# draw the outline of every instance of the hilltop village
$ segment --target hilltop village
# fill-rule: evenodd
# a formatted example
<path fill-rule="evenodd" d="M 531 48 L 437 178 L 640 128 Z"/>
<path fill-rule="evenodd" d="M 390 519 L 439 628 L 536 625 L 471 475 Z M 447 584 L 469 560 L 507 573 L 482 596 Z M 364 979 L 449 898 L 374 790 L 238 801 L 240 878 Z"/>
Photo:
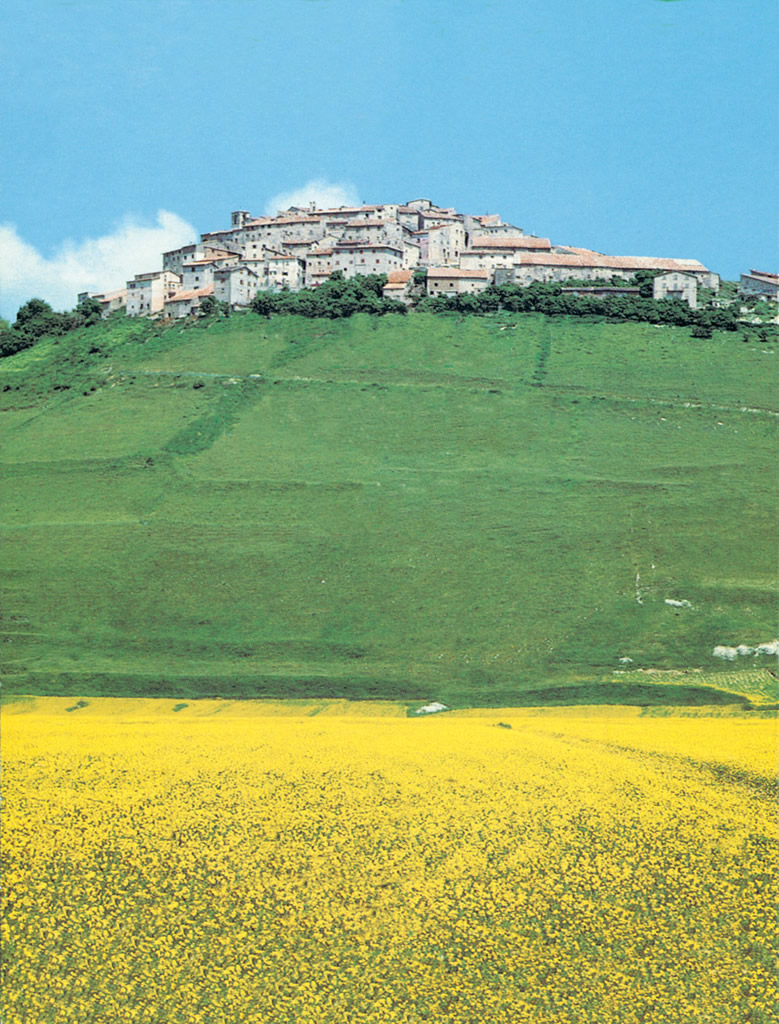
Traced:
<path fill-rule="evenodd" d="M 677 298 L 696 308 L 698 288 L 719 289 L 719 276 L 694 259 L 610 256 L 585 248 L 556 244 L 502 221 L 499 215 L 470 215 L 437 206 L 428 199 L 416 199 L 403 204 L 366 205 L 325 209 L 292 207 L 272 217 L 255 217 L 243 210 L 232 212 L 230 228 L 203 233 L 199 242 L 162 254 L 162 269 L 139 273 L 120 290 L 94 295 L 83 293 L 78 299 L 97 298 L 105 315 L 121 309 L 129 316 L 184 317 L 194 313 L 207 295 L 235 308 L 247 307 L 259 292 L 315 288 L 339 271 L 346 279 L 362 273 L 388 275 L 383 295 L 410 304 L 413 288 L 432 296 L 477 293 L 492 284 L 585 281 L 601 294 L 626 292 L 638 270 L 654 271 L 654 298 Z"/>

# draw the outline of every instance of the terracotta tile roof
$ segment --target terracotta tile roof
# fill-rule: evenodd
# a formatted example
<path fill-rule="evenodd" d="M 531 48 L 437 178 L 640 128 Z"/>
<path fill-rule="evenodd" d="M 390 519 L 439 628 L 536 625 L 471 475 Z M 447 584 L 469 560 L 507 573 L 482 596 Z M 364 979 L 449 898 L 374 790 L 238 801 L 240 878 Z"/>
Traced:
<path fill-rule="evenodd" d="M 292 216 L 288 217 L 282 216 L 270 219 L 267 223 L 269 225 L 278 225 L 302 223 L 318 223 L 319 218 L 309 215 L 302 216 Z"/>
<path fill-rule="evenodd" d="M 355 213 L 378 210 L 382 207 L 375 205 L 368 205 L 366 206 L 328 208 L 318 209 L 314 210 L 311 216 L 318 217 L 335 214 L 344 215 L 351 213 Z"/>
<path fill-rule="evenodd" d="M 524 249 L 529 250 L 536 249 L 551 250 L 551 243 L 549 239 L 530 236 L 509 237 L 477 236 L 471 240 L 471 249 L 506 249 L 511 250 Z"/>
<path fill-rule="evenodd" d="M 165 270 L 154 271 L 136 274 L 134 280 L 137 282 L 150 282 L 162 278 L 166 275 L 177 278 L 181 281 L 181 275 L 174 273 L 176 272 Z"/>
<path fill-rule="evenodd" d="M 686 271 L 707 272 L 706 268 L 698 261 L 692 260 L 669 258 L 635 257 L 622 257 L 593 254 L 567 254 L 559 253 L 537 254 L 523 254 L 520 259 L 520 265 L 553 266 L 634 270 L 643 269 L 656 269 Z"/>
<path fill-rule="evenodd" d="M 553 251 L 557 252 L 578 254 L 585 255 L 599 256 L 604 255 L 596 251 L 586 248 L 564 245 L 566 246 L 554 246 Z"/>
<path fill-rule="evenodd" d="M 383 286 L 383 291 L 401 291 L 405 290 L 406 285 L 401 282 L 395 283 L 391 283 L 389 282 Z"/>
<path fill-rule="evenodd" d="M 384 242 L 369 243 L 357 242 L 346 239 L 342 239 L 337 242 L 335 246 L 335 251 L 373 250 L 390 250 L 402 255 L 402 249 L 396 246 Z"/>
<path fill-rule="evenodd" d="M 428 268 L 427 275 L 428 278 L 471 278 L 475 279 L 488 280 L 490 276 L 489 272 L 485 270 L 465 270 L 458 268 Z"/>
<path fill-rule="evenodd" d="M 245 264 L 240 264 L 217 269 L 214 274 L 220 277 L 237 273 L 242 273 L 244 272 L 252 274 L 254 276 L 258 276 L 258 272 Z"/>
<path fill-rule="evenodd" d="M 754 276 L 754 277 L 766 279 L 770 282 L 774 283 L 779 282 L 779 274 L 752 269 L 751 269 L 749 275 L 743 275 L 746 276 Z"/>
<path fill-rule="evenodd" d="M 461 218 L 459 214 L 434 210 L 427 211 L 421 209 L 420 214 L 423 219 L 427 219 L 459 221 Z"/>
<path fill-rule="evenodd" d="M 407 269 L 403 270 L 391 271 L 388 274 L 388 284 L 402 286 L 410 280 L 412 276 L 412 271 Z"/>
<path fill-rule="evenodd" d="M 235 253 L 228 256 L 222 257 L 216 257 L 196 260 L 188 261 L 182 264 L 183 269 L 186 269 L 190 267 L 208 265 L 219 263 L 234 257 Z"/>
<path fill-rule="evenodd" d="M 165 300 L 165 305 L 175 302 L 184 301 L 188 301 L 197 297 L 202 297 L 208 295 L 213 294 L 214 290 L 213 284 L 200 289 L 175 293 L 173 296 Z"/>

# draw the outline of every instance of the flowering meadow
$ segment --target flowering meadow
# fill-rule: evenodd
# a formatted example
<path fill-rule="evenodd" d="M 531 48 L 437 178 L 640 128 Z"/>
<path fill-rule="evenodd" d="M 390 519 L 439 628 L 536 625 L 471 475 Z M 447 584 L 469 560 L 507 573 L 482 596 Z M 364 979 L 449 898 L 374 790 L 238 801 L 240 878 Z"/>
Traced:
<path fill-rule="evenodd" d="M 3 1021 L 7 1024 L 377 1024 L 539 1022 L 546 1024 L 768 1024 L 775 1020 L 777 856 L 775 769 L 777 719 L 641 717 L 637 708 L 532 714 L 513 711 L 406 718 L 402 708 L 353 705 L 347 715 L 301 705 L 48 700 L 11 703 L 3 715 Z"/>

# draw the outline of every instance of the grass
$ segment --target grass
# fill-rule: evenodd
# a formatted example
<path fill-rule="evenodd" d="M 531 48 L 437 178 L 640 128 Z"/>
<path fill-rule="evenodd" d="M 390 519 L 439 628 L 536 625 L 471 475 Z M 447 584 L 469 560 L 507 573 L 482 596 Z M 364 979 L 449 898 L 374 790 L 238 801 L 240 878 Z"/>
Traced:
<path fill-rule="evenodd" d="M 697 703 L 779 698 L 773 677 L 749 680 L 761 665 L 719 665 L 710 653 L 716 644 L 762 643 L 775 637 L 775 416 L 768 414 L 775 378 L 773 348 L 717 332 L 711 340 L 691 339 L 687 329 L 524 316 L 470 317 L 416 315 L 327 321 L 248 316 L 172 328 L 120 318 L 4 360 L 0 365 L 4 623 L 3 662 L 6 692 L 86 696 L 162 695 L 181 700 L 208 696 L 429 700 L 497 707 L 539 702 Z M 704 668 L 705 684 L 693 674 L 672 680 L 638 670 L 686 670 Z M 665 599 L 689 600 L 691 607 L 673 608 Z M 623 658 L 631 658 L 630 671 L 615 675 Z"/>

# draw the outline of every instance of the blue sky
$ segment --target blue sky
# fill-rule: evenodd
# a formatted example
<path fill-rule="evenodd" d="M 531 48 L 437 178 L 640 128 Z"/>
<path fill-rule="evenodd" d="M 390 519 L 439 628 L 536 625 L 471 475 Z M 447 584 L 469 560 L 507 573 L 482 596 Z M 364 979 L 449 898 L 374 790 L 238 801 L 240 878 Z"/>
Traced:
<path fill-rule="evenodd" d="M 123 285 L 128 252 L 134 273 L 157 268 L 151 254 L 227 224 L 232 208 L 262 213 L 274 196 L 295 191 L 314 180 L 342 186 L 342 194 L 371 202 L 403 201 L 420 195 L 471 213 L 495 212 L 532 233 L 614 254 L 695 257 L 730 280 L 752 267 L 777 270 L 777 6 L 773 0 L 371 0 L 5 0 L 0 9 L 0 314 L 9 318 L 24 299 L 39 293 L 60 309 L 74 304 L 76 291 Z"/>

